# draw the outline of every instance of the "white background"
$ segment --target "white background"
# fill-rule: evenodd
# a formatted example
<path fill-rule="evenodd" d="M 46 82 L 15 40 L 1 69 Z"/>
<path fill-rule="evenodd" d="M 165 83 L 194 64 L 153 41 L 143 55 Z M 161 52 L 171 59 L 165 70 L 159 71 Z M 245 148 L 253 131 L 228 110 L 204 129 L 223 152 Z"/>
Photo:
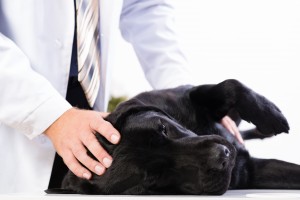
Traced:
<path fill-rule="evenodd" d="M 261 141 L 247 141 L 246 146 L 255 157 L 276 158 L 300 164 L 300 86 L 299 74 L 300 58 L 300 0 L 254 0 L 248 1 L 238 0 L 234 1 L 214 0 L 188 0 L 173 0 L 175 7 L 175 16 L 178 33 L 182 46 L 193 71 L 197 76 L 200 84 L 217 83 L 225 79 L 232 78 L 238 79 L 251 88 L 274 102 L 282 111 L 290 123 L 290 134 L 285 134 Z M 130 97 L 142 91 L 151 89 L 144 77 L 130 45 L 123 41 L 120 36 L 119 43 L 117 67 L 114 74 L 112 92 L 114 96 L 126 95 Z"/>

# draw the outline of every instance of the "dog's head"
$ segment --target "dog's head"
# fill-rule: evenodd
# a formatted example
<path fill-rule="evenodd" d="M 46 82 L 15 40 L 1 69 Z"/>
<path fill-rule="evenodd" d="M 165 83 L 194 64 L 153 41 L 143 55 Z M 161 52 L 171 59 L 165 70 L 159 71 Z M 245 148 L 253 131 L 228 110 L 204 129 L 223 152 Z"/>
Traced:
<path fill-rule="evenodd" d="M 138 185 L 146 192 L 162 194 L 173 194 L 177 193 L 182 194 L 221 194 L 225 192 L 229 186 L 232 168 L 234 164 L 235 151 L 231 144 L 219 136 L 199 136 L 189 130 L 183 125 L 179 124 L 176 120 L 167 114 L 160 110 L 152 107 L 138 107 L 128 111 L 130 114 L 118 124 L 117 125 L 122 133 L 122 140 L 119 146 L 115 148 L 114 156 L 117 168 L 122 166 L 126 163 L 130 163 L 134 170 L 128 170 L 122 173 L 127 174 L 138 172 L 139 180 Z M 121 157 L 123 158 L 121 162 L 116 161 Z"/>
<path fill-rule="evenodd" d="M 81 180 L 87 184 L 84 188 L 89 188 L 89 192 L 101 194 L 222 194 L 228 189 L 235 158 L 235 148 L 220 136 L 199 136 L 187 129 L 184 125 L 179 123 L 170 115 L 157 107 L 142 105 L 134 105 L 127 102 L 121 106 L 107 118 L 122 134 L 121 140 L 118 145 L 111 145 L 102 137 L 98 135 L 99 140 L 107 149 L 114 159 L 114 162 L 104 175 L 100 176 L 94 175 L 92 181 Z"/>

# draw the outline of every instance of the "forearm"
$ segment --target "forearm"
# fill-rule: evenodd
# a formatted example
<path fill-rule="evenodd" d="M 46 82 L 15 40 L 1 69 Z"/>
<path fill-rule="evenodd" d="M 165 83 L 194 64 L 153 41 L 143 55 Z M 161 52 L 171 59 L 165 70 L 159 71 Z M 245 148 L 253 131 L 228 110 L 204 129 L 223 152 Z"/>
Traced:
<path fill-rule="evenodd" d="M 47 128 L 60 116 L 71 107 L 66 101 L 52 86 L 47 80 L 32 69 L 29 60 L 23 52 L 10 40 L 0 33 L 0 91 L 1 95 L 0 102 L 0 121 L 9 126 L 19 130 L 24 133 L 27 137 L 32 138 L 42 133 Z"/>
<path fill-rule="evenodd" d="M 170 87 L 190 83 L 194 84 L 194 79 L 193 79 L 185 57 L 180 46 L 175 32 L 173 14 L 173 8 L 167 0 L 137 1 L 139 0 L 125 0 L 122 13 L 120 27 L 123 37 L 132 44 L 146 75 L 147 79 L 153 87 L 158 89 L 161 88 Z"/>

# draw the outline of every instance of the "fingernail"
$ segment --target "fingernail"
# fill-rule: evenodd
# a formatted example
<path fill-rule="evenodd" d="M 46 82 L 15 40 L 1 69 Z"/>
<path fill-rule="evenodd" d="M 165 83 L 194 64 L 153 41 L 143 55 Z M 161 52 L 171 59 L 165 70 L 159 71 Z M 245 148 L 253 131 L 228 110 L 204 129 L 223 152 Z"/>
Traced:
<path fill-rule="evenodd" d="M 86 179 L 90 179 L 91 175 L 88 173 L 83 173 L 83 177 Z"/>
<path fill-rule="evenodd" d="M 114 133 L 111 137 L 111 142 L 115 144 L 118 143 L 118 142 L 120 138 L 121 137 L 115 134 Z"/>
<path fill-rule="evenodd" d="M 103 161 L 104 164 L 106 168 L 110 167 L 112 163 L 112 160 L 108 158 L 104 158 Z"/>
<path fill-rule="evenodd" d="M 99 175 L 103 174 L 104 170 L 104 167 L 97 165 L 95 168 L 96 173 Z"/>

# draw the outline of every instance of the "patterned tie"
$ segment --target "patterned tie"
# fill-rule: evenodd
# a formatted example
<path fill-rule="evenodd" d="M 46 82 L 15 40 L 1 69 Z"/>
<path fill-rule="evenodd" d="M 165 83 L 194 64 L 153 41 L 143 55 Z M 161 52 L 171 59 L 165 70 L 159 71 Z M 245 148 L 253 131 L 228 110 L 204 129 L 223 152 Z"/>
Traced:
<path fill-rule="evenodd" d="M 78 79 L 85 93 L 87 99 L 90 106 L 93 107 L 100 87 L 100 49 L 99 26 L 99 7 L 98 0 L 76 0 L 77 22 L 77 42 L 78 64 Z"/>

